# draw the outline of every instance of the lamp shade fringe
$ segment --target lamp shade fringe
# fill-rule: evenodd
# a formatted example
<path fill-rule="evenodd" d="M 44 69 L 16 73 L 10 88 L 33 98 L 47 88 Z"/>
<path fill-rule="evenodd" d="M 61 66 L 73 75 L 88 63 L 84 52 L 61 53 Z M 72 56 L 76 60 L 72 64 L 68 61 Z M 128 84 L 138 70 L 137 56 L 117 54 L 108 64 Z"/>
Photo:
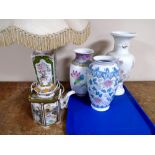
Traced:
<path fill-rule="evenodd" d="M 32 34 L 21 29 L 15 26 L 11 26 L 5 29 L 0 32 L 0 46 L 7 46 L 15 43 L 23 45 L 26 47 L 36 50 L 40 51 L 53 50 L 54 50 L 65 45 L 69 43 L 73 43 L 74 44 L 79 45 L 85 42 L 90 34 L 90 23 L 88 23 L 88 24 L 84 30 L 80 31 L 76 31 L 70 28 L 71 29 L 66 29 L 57 33 L 53 34 L 42 35 Z"/>

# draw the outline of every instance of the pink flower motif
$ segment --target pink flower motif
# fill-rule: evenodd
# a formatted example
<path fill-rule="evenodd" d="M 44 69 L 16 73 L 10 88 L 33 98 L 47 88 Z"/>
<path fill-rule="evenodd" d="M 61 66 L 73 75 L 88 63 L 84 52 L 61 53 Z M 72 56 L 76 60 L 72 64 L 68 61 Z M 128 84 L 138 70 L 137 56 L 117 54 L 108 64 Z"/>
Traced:
<path fill-rule="evenodd" d="M 107 87 L 111 87 L 112 83 L 112 81 L 111 80 L 108 80 L 104 81 L 104 86 Z"/>
<path fill-rule="evenodd" d="M 42 68 L 42 65 L 39 64 L 38 67 L 39 70 L 42 70 L 43 66 Z"/>
<path fill-rule="evenodd" d="M 103 102 L 102 101 L 100 98 L 94 98 L 95 102 L 99 104 Z"/>
<path fill-rule="evenodd" d="M 72 77 L 77 79 L 78 78 L 80 77 L 80 72 L 76 71 L 73 70 L 71 74 Z"/>
<path fill-rule="evenodd" d="M 45 70 L 46 69 L 46 65 L 43 63 L 39 63 L 41 64 L 37 64 L 39 65 L 37 66 L 39 70 Z"/>

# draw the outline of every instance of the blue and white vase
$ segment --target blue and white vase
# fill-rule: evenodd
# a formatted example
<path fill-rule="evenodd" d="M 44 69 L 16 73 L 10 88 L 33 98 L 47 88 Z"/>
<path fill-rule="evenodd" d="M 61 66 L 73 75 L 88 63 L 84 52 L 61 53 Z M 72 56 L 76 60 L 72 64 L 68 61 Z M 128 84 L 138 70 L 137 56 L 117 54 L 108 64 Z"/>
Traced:
<path fill-rule="evenodd" d="M 96 56 L 98 57 L 94 58 L 95 61 L 89 65 L 88 71 L 87 74 L 87 84 L 89 95 L 91 102 L 91 106 L 94 110 L 101 111 L 105 111 L 109 109 L 110 107 L 110 103 L 111 103 L 113 99 L 117 88 L 119 83 L 120 77 L 120 73 L 119 66 L 117 62 L 113 57 L 109 56 Z"/>

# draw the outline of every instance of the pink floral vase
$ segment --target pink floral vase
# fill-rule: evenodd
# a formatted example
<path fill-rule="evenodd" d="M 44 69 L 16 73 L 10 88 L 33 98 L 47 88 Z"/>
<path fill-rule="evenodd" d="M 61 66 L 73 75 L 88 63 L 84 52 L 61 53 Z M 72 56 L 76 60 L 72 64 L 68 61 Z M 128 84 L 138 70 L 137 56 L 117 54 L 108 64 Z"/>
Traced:
<path fill-rule="evenodd" d="M 76 57 L 75 58 L 72 62 L 70 66 L 70 83 L 71 89 L 75 91 L 78 96 L 84 96 L 87 92 L 87 82 L 86 75 L 88 67 L 88 66 L 92 61 L 93 56 L 91 55 L 95 52 L 91 49 L 85 48 L 77 48 L 79 49 L 75 49 L 74 52 L 76 53 Z"/>

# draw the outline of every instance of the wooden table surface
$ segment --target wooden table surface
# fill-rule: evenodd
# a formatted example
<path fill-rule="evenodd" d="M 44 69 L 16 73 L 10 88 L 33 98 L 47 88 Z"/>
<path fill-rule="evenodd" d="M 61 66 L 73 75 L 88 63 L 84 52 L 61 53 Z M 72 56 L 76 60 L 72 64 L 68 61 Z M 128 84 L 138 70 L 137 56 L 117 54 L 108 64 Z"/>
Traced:
<path fill-rule="evenodd" d="M 59 124 L 53 125 L 49 127 L 43 127 L 35 123 L 34 122 L 32 118 L 31 111 L 30 103 L 28 102 L 28 98 L 30 86 L 31 82 L 1 82 L 0 85 L 0 134 L 3 135 L 10 134 L 17 135 L 27 135 L 25 134 L 32 135 L 42 135 L 49 134 L 60 135 L 65 134 L 66 112 L 67 111 L 64 111 L 63 118 L 62 122 Z M 125 84 L 141 106 L 152 121 L 155 125 L 155 81 L 153 82 L 146 82 L 142 81 L 144 82 L 126 82 Z M 69 88 L 69 84 L 68 83 L 64 83 L 64 84 L 67 89 Z"/>

